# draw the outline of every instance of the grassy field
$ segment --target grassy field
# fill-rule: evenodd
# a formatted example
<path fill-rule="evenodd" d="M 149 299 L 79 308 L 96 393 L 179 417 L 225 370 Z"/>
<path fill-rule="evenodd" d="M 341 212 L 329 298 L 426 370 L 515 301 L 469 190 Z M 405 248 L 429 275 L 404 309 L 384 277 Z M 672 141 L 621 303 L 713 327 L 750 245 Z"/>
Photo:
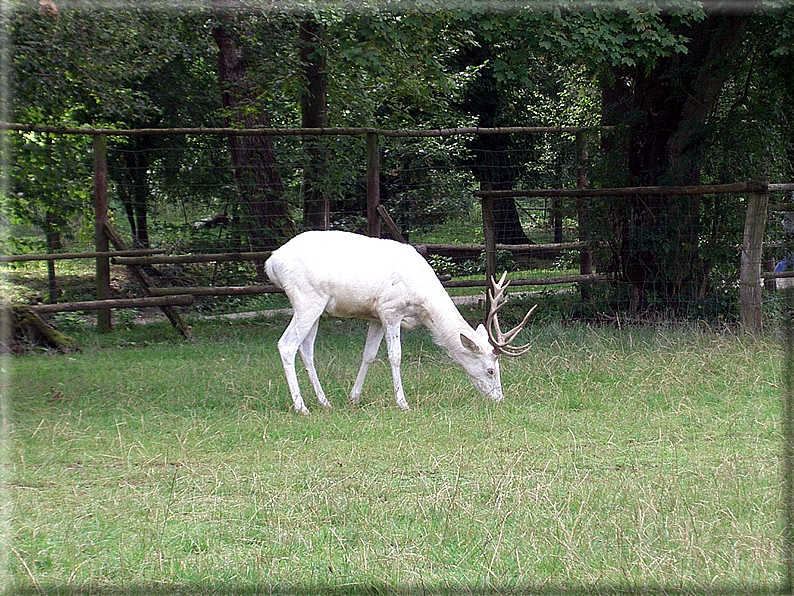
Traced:
<path fill-rule="evenodd" d="M 778 342 L 692 328 L 605 329 L 578 325 L 537 325 L 528 332 L 536 349 L 526 356 L 503 363 L 504 403 L 487 403 L 423 331 L 405 334 L 403 377 L 411 412 L 394 406 L 389 367 L 383 358 L 372 367 L 360 409 L 349 408 L 345 397 L 354 380 L 366 329 L 361 323 L 323 320 L 318 341 L 318 371 L 336 408 L 322 412 L 301 375 L 310 417 L 294 415 L 275 345 L 287 319 L 195 323 L 196 340 L 187 344 L 167 324 L 149 324 L 103 336 L 78 331 L 82 352 L 68 356 L 33 355 L 8 359 L 7 406 L 10 418 L 4 495 L 10 503 L 7 585 L 13 593 L 288 593 L 463 593 L 527 591 L 574 594 L 582 592 L 775 592 L 781 580 L 778 446 L 782 369 Z"/>

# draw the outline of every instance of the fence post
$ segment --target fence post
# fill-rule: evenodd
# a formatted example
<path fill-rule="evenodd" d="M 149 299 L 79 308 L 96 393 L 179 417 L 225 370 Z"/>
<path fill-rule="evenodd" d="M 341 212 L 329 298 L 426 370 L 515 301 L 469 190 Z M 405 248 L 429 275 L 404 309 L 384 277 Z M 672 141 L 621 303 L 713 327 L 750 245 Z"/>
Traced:
<path fill-rule="evenodd" d="M 368 236 L 379 238 L 381 234 L 380 225 L 380 218 L 377 209 L 380 204 L 380 177 L 379 154 L 379 139 L 377 133 L 368 132 L 366 136 L 367 176 L 367 210 Z"/>
<path fill-rule="evenodd" d="M 486 312 L 490 312 L 491 307 L 488 289 L 491 289 L 491 280 L 496 276 L 496 254 L 495 225 L 494 198 L 490 193 L 486 193 L 482 198 L 482 210 L 485 251 L 486 291 Z"/>
<path fill-rule="evenodd" d="M 107 140 L 105 135 L 98 134 L 93 136 L 94 176 L 94 204 L 95 226 L 95 244 L 97 252 L 109 252 L 109 243 L 105 230 L 108 214 L 107 181 Z M 110 296 L 110 262 L 109 257 L 96 257 L 96 274 L 97 300 L 107 300 Z M 97 310 L 97 332 L 106 333 L 111 331 L 111 311 L 107 309 Z"/>
<path fill-rule="evenodd" d="M 752 334 L 759 334 L 762 329 L 763 320 L 761 304 L 762 300 L 762 279 L 761 272 L 763 240 L 767 218 L 768 196 L 768 180 L 754 181 L 752 189 L 747 198 L 747 209 L 741 253 L 740 274 L 740 322 L 745 331 Z"/>
<path fill-rule="evenodd" d="M 589 244 L 590 237 L 589 228 L 589 209 L 586 197 L 578 197 L 576 201 L 579 241 L 589 243 L 586 247 L 580 250 L 580 274 L 585 275 L 593 274 L 593 267 L 592 250 Z M 585 188 L 589 185 L 587 176 L 588 146 L 588 140 L 586 134 L 582 131 L 578 131 L 575 136 L 577 172 L 577 188 Z M 581 300 L 589 300 L 591 283 L 579 282 Z"/>

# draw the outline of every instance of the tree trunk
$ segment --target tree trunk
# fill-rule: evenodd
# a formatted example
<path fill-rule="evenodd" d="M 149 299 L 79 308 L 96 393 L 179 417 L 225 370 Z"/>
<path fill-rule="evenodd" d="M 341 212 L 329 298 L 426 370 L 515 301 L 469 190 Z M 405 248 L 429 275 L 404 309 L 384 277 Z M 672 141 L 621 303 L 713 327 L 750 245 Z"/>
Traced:
<path fill-rule="evenodd" d="M 512 170 L 506 162 L 508 158 L 507 144 L 503 135 L 479 135 L 469 143 L 469 147 L 474 149 L 475 156 L 470 164 L 472 170 L 475 177 L 479 182 L 482 190 L 511 190 L 514 186 L 515 181 L 512 174 Z M 511 197 L 498 197 L 494 199 L 495 239 L 496 244 L 532 244 L 533 242 L 526 236 L 521 223 L 515 199 Z"/>
<path fill-rule="evenodd" d="M 494 50 L 482 39 L 476 44 L 462 51 L 459 57 L 461 68 L 474 65 L 478 67 L 477 76 L 470 80 L 460 107 L 477 117 L 480 127 L 497 127 L 505 125 L 503 114 L 511 112 L 504 107 L 510 103 L 493 70 Z M 476 135 L 467 145 L 473 156 L 466 162 L 483 190 L 511 190 L 524 163 L 532 159 L 526 152 L 517 151 L 511 135 Z M 523 230 L 514 198 L 496 198 L 494 202 L 495 242 L 501 244 L 528 244 L 532 243 Z"/>
<path fill-rule="evenodd" d="M 264 135 L 228 135 L 234 176 L 251 247 L 255 251 L 273 250 L 293 235 L 296 231 L 286 203 L 283 198 L 283 186 L 277 167 L 277 161 L 271 137 Z M 257 92 L 252 83 L 244 55 L 238 44 L 235 28 L 237 19 L 232 11 L 217 11 L 215 17 L 215 23 L 212 34 L 218 48 L 218 73 L 221 90 L 222 104 L 228 115 L 228 126 L 238 128 L 269 127 L 269 116 L 258 102 Z M 260 262 L 257 269 L 261 279 L 265 278 L 263 266 Z"/>
<path fill-rule="evenodd" d="M 148 175 L 151 164 L 151 152 L 153 145 L 153 138 L 149 136 L 138 136 L 129 138 L 129 145 L 120 150 L 121 158 L 118 168 L 113 168 L 111 172 L 117 184 L 121 201 L 129 224 L 134 248 L 148 248 L 150 244 L 148 229 L 148 204 L 150 196 L 150 189 Z"/>
<path fill-rule="evenodd" d="M 328 126 L 326 80 L 326 59 L 323 46 L 324 26 L 308 15 L 300 24 L 299 35 L 300 47 L 299 51 L 305 86 L 301 93 L 301 126 L 305 128 L 322 128 Z M 302 192 L 303 198 L 303 228 L 324 230 L 330 228 L 330 204 L 328 196 L 323 191 L 322 181 L 327 168 L 327 155 L 323 136 L 306 137 L 303 143 L 305 161 L 304 166 Z"/>
<path fill-rule="evenodd" d="M 495 242 L 498 244 L 532 244 L 532 242 L 526 235 L 521 224 L 517 207 L 514 199 L 507 197 L 494 198 L 495 236 Z M 511 182 L 510 187 L 513 186 Z"/>
<path fill-rule="evenodd" d="M 146 137 L 140 137 L 132 140 L 135 149 L 125 153 L 125 172 L 129 187 L 129 196 L 130 204 L 128 210 L 128 217 L 134 221 L 133 232 L 133 245 L 137 248 L 149 248 L 150 244 L 148 232 L 148 204 L 150 193 L 148 174 L 150 167 L 150 161 L 151 139 Z"/>
<path fill-rule="evenodd" d="M 48 253 L 55 253 L 62 248 L 60 233 L 57 228 L 54 216 L 48 209 L 45 214 L 45 234 Z M 48 302 L 55 304 L 62 294 L 62 291 L 58 284 L 56 273 L 55 260 L 47 260 L 48 280 Z"/>
<path fill-rule="evenodd" d="M 630 110 L 622 110 L 624 124 L 629 124 L 626 161 L 630 185 L 692 185 L 700 183 L 702 150 L 707 131 L 707 121 L 729 74 L 730 58 L 741 43 L 746 25 L 745 16 L 713 14 L 685 31 L 690 40 L 687 54 L 677 54 L 661 61 L 649 72 L 637 69 L 632 74 L 630 87 L 623 88 L 625 78 L 621 72 L 615 78 L 618 88 L 606 89 L 603 95 L 605 102 L 623 102 L 630 96 Z M 613 226 L 617 227 L 620 235 L 616 247 L 620 252 L 616 260 L 636 299 L 635 307 L 642 310 L 648 307 L 652 296 L 657 296 L 669 306 L 678 307 L 701 297 L 707 286 L 703 279 L 709 272 L 700 253 L 700 238 L 703 227 L 700 197 L 671 197 L 629 197 L 613 213 Z M 618 105 L 605 105 L 605 113 L 622 113 Z"/>
<path fill-rule="evenodd" d="M 12 305 L 4 309 L 0 316 L 4 317 L 3 326 L 6 331 L 0 338 L 0 354 L 12 353 L 16 354 L 23 353 L 29 350 L 43 348 L 57 351 L 61 353 L 68 353 L 80 350 L 75 340 L 57 331 L 39 316 L 23 305 Z"/>

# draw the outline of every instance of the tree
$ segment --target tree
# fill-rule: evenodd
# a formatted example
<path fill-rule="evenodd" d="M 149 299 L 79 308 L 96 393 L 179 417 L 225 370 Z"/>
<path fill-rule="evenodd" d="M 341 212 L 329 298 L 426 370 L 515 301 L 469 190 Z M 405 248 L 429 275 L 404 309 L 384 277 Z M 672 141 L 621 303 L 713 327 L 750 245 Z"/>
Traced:
<path fill-rule="evenodd" d="M 229 135 L 228 140 L 230 146 L 232 166 L 239 196 L 246 216 L 245 221 L 252 249 L 256 251 L 274 249 L 295 233 L 295 227 L 283 195 L 284 190 L 271 137 L 264 135 Z M 252 15 L 244 14 L 234 14 L 221 6 L 215 11 L 212 35 L 218 47 L 218 74 L 221 90 L 222 103 L 227 115 L 229 126 L 247 129 L 270 126 L 270 117 L 258 100 L 258 92 L 250 73 L 241 38 L 241 31 L 247 33 L 248 25 L 245 20 Z M 264 279 L 263 263 L 259 262 L 258 269 L 260 278 Z"/>
<path fill-rule="evenodd" d="M 220 102 L 217 91 L 210 95 L 205 73 L 206 47 L 196 32 L 201 28 L 195 14 L 179 15 L 142 10 L 115 8 L 111 10 L 61 10 L 56 18 L 43 17 L 31 11 L 16 12 L 13 31 L 13 83 L 15 120 L 34 124 L 112 126 L 127 128 L 210 125 Z M 156 173 L 186 147 L 162 136 L 111 138 L 109 156 L 109 173 L 127 216 L 135 245 L 149 246 L 148 213 Z M 71 159 L 91 157 L 79 144 L 86 141 L 77 137 L 59 137 L 56 144 L 72 143 Z M 61 219 L 69 219 L 66 211 Z"/>
<path fill-rule="evenodd" d="M 794 152 L 791 131 L 791 8 L 786 21 L 776 16 L 704 12 L 702 3 L 689 0 L 670 2 L 616 0 L 606 5 L 558 4 L 546 11 L 489 12 L 471 4 L 466 10 L 339 11 L 333 8 L 312 12 L 224 11 L 225 2 L 218 0 L 215 12 L 165 13 L 126 8 L 111 11 L 62 9 L 54 19 L 23 11 L 12 13 L 14 119 L 32 123 L 122 126 L 275 126 L 379 126 L 387 128 L 429 128 L 459 125 L 596 124 L 598 108 L 604 108 L 601 122 L 622 127 L 600 139 L 614 167 L 597 169 L 589 179 L 600 186 L 742 180 L 772 163 L 782 173 Z M 336 208 L 348 215 L 363 199 L 360 175 L 350 165 L 364 163 L 361 139 L 343 139 L 332 152 L 319 143 L 252 136 L 228 139 L 167 139 L 173 150 L 165 151 L 160 137 L 110 140 L 119 158 L 109 171 L 139 243 L 147 243 L 146 213 L 152 201 L 195 201 L 197 192 L 208 205 L 225 200 L 242 223 L 251 249 L 271 248 L 296 231 L 291 216 L 302 204 L 307 227 L 324 227 Z M 704 296 L 719 244 L 729 246 L 742 207 L 716 198 L 698 201 L 669 199 L 659 201 L 613 200 L 591 211 L 611 249 L 613 267 L 633 287 L 639 308 L 670 298 L 682 301 Z M 381 148 L 386 202 L 404 230 L 439 221 L 471 197 L 472 177 L 493 188 L 544 183 L 554 172 L 541 170 L 560 150 L 508 137 L 491 137 L 467 147 L 463 140 L 421 141 L 390 140 Z M 207 191 L 185 187 L 185 177 L 218 175 L 170 167 L 182 154 L 223 164 L 230 150 L 234 176 L 225 187 Z M 53 198 L 49 215 L 33 197 L 43 175 L 39 179 L 15 180 L 18 212 L 50 228 L 70 219 L 62 204 Z M 31 144 L 19 157 L 34 166 L 47 143 L 43 136 L 17 136 L 19 144 Z M 52 138 L 53 147 L 68 143 L 74 155 L 89 155 L 73 138 Z M 499 240 L 525 242 L 520 225 L 504 231 Z M 748 38 L 748 25 L 775 34 Z M 471 159 L 477 148 L 502 160 Z M 602 104 L 593 104 L 591 91 L 600 85 Z M 468 163 L 470 172 L 451 171 L 454 163 Z M 515 209 L 502 221 L 519 223 Z M 718 259 L 731 260 L 728 248 Z"/>
<path fill-rule="evenodd" d="M 305 85 L 300 94 L 301 126 L 305 128 L 322 128 L 328 126 L 326 69 L 325 26 L 312 15 L 307 14 L 299 22 L 299 48 L 300 62 Z M 303 226 L 307 229 L 328 229 L 330 225 L 330 201 L 327 192 L 323 192 L 322 178 L 327 168 L 327 153 L 323 137 L 307 137 L 303 142 L 305 158 L 303 182 Z"/>
<path fill-rule="evenodd" d="M 517 81 L 498 76 L 497 71 L 502 64 L 489 35 L 475 35 L 470 44 L 461 50 L 456 57 L 455 66 L 462 70 L 475 68 L 475 74 L 471 78 L 459 103 L 459 108 L 474 116 L 480 127 L 496 127 L 515 124 L 519 111 L 516 100 L 521 94 Z M 519 178 L 524 164 L 529 161 L 530 150 L 524 144 L 522 153 L 518 153 L 515 139 L 505 135 L 476 135 L 467 144 L 471 156 L 465 161 L 483 190 L 510 190 Z M 495 241 L 501 244 L 527 244 L 531 242 L 524 232 L 514 198 L 501 198 L 494 199 Z M 482 17 L 490 26 L 496 17 L 490 14 Z"/>
<path fill-rule="evenodd" d="M 75 153 L 87 154 L 90 146 L 90 138 L 73 138 L 45 133 L 27 133 L 22 135 L 14 135 L 14 168 L 10 169 L 9 184 L 11 191 L 2 201 L 2 217 L 10 223 L 33 225 L 44 232 L 46 252 L 55 252 L 61 248 L 63 240 L 74 238 L 72 227 L 75 218 L 79 217 L 91 202 L 88 184 L 91 176 L 90 164 L 83 160 L 74 160 Z M 48 261 L 49 300 L 55 302 L 61 293 L 56 277 L 54 261 Z M 9 237 L 15 251 L 41 250 L 41 246 L 30 246 L 24 239 Z"/>
<path fill-rule="evenodd" d="M 568 21 L 557 13 L 529 9 L 503 12 L 473 9 L 459 12 L 459 25 L 472 33 L 449 64 L 467 83 L 456 106 L 483 127 L 560 125 L 565 126 L 594 124 L 595 111 L 593 102 L 587 100 L 587 88 L 592 85 L 592 76 L 580 65 L 581 59 L 554 37 Z M 493 135 L 479 135 L 467 144 L 471 152 L 466 162 L 483 188 L 494 190 L 509 190 L 517 184 L 546 185 L 540 165 L 548 155 L 542 137 Z M 531 242 L 523 230 L 514 198 L 499 198 L 494 201 L 497 243 L 523 244 Z M 560 235 L 560 210 L 554 209 L 557 239 Z M 578 106 L 570 106 L 568 98 L 576 98 Z M 555 182 L 560 183 L 560 173 L 556 171 Z"/>
<path fill-rule="evenodd" d="M 674 24 L 671 16 L 666 17 L 673 32 L 686 38 L 685 50 L 658 58 L 650 69 L 642 65 L 614 67 L 604 89 L 604 113 L 606 121 L 627 126 L 627 136 L 621 143 L 627 174 L 627 184 L 634 186 L 695 185 L 700 183 L 704 156 L 707 145 L 710 120 L 727 80 L 741 58 L 740 49 L 749 20 L 745 14 L 713 13 Z M 687 304 L 704 298 L 709 278 L 709 260 L 702 255 L 701 242 L 704 226 L 701 198 L 664 196 L 660 197 L 631 197 L 621 201 L 612 214 L 616 251 L 615 260 L 624 279 L 632 288 L 636 309 L 647 309 L 654 295 L 668 304 Z"/>
<path fill-rule="evenodd" d="M 133 91 L 146 99 L 151 108 L 127 118 L 123 125 L 129 128 L 168 128 L 220 124 L 220 120 L 216 115 L 220 107 L 220 98 L 213 80 L 207 45 L 200 40 L 198 23 L 191 15 L 180 17 L 169 17 L 174 35 L 170 41 L 152 52 L 160 57 L 157 63 L 131 77 L 127 83 Z M 178 171 L 178 166 L 188 154 L 190 140 L 180 136 L 137 135 L 112 140 L 109 155 L 109 175 L 115 183 L 118 197 L 124 207 L 134 244 L 141 247 L 149 247 L 148 213 L 157 191 L 171 195 L 186 184 L 186 179 L 173 177 L 169 172 Z"/>
<path fill-rule="evenodd" d="M 424 12 L 410 9 L 398 11 L 351 11 L 338 15 L 325 15 L 329 122 L 333 126 L 370 126 L 386 128 L 441 128 L 460 121 L 461 117 L 453 102 L 462 90 L 458 76 L 447 67 L 448 61 L 469 33 L 457 26 L 457 19 L 449 11 Z M 462 139 L 423 141 L 390 139 L 381 143 L 381 200 L 405 234 L 445 221 L 471 201 L 471 177 L 453 171 L 465 149 Z M 363 216 L 366 211 L 363 143 L 354 138 L 335 141 L 337 147 L 344 147 L 345 153 L 334 151 L 323 181 L 332 184 L 332 215 L 337 225 L 349 229 L 363 229 Z M 357 160 L 352 167 L 360 169 L 351 176 L 351 163 L 338 164 L 352 156 Z"/>

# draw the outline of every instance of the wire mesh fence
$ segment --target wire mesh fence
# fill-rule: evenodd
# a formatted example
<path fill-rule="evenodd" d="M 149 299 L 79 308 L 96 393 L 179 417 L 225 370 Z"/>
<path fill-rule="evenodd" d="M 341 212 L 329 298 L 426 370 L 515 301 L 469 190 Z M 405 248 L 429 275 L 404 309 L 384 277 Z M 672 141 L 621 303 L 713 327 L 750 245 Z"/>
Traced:
<path fill-rule="evenodd" d="M 372 201 L 384 207 L 406 241 L 425 245 L 462 246 L 465 250 L 431 251 L 427 256 L 440 275 L 456 278 L 483 277 L 486 269 L 481 191 L 514 194 L 494 199 L 496 266 L 526 280 L 597 272 L 605 282 L 576 294 L 579 304 L 565 303 L 562 315 L 682 314 L 728 321 L 738 319 L 741 251 L 747 208 L 747 192 L 657 197 L 642 193 L 583 197 L 515 193 L 523 190 L 610 186 L 609 156 L 599 154 L 597 131 L 523 129 L 491 131 L 356 131 L 270 131 L 239 135 L 258 142 L 230 144 L 231 131 L 127 131 L 127 135 L 104 131 L 107 141 L 107 190 L 110 222 L 128 242 L 128 248 L 149 249 L 168 255 L 211 255 L 270 251 L 302 229 L 325 227 L 371 234 L 381 226 Z M 90 251 L 95 248 L 91 137 L 79 131 L 32 130 L 11 131 L 14 156 L 11 190 L 4 209 L 10 232 L 4 240 L 6 254 Z M 204 262 L 159 263 L 149 269 L 159 286 L 248 286 L 266 283 L 260 260 L 208 260 Z M 764 269 L 784 275 L 789 262 L 791 230 L 785 205 L 793 201 L 782 189 L 771 197 L 773 205 L 763 257 Z M 774 290 L 788 281 L 774 278 L 765 285 L 764 299 L 774 305 Z M 560 293 L 556 285 L 545 294 L 551 304 Z M 548 249 L 523 252 L 514 248 L 537 245 Z M 116 291 L 134 294 L 134 281 Z M 69 299 L 56 292 L 39 300 Z M 575 243 L 582 241 L 591 249 L 585 254 Z M 57 267 L 50 263 L 50 276 L 57 278 Z M 375 137 L 375 158 L 369 142 Z"/>

